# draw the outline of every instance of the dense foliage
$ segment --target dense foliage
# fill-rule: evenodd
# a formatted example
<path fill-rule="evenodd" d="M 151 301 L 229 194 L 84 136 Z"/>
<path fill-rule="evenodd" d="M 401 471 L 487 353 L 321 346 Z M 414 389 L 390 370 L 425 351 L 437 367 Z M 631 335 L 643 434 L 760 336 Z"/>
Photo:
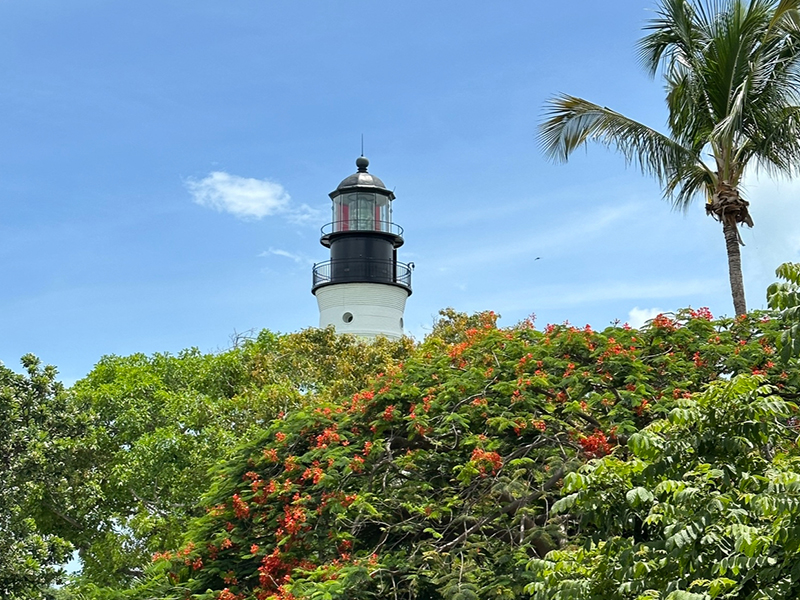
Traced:
<path fill-rule="evenodd" d="M 780 311 L 780 317 L 783 322 L 784 328 L 778 341 L 778 347 L 782 357 L 785 361 L 792 356 L 800 356 L 800 263 L 785 263 L 777 267 L 776 274 L 782 281 L 776 282 L 769 286 L 767 293 L 768 305 L 772 308 Z"/>
<path fill-rule="evenodd" d="M 639 482 L 611 474 L 601 482 L 612 489 L 578 498 L 576 480 L 595 490 L 591 478 L 601 465 L 616 465 L 630 479 L 643 460 L 664 461 L 677 472 L 706 474 L 690 438 L 676 441 L 675 458 L 654 440 L 671 423 L 700 429 L 698 446 L 758 480 L 767 483 L 773 459 L 739 461 L 736 449 L 747 446 L 784 457 L 780 439 L 768 452 L 769 436 L 791 405 L 770 397 L 764 407 L 743 406 L 717 415 L 705 411 L 717 397 L 737 406 L 739 395 L 757 404 L 766 388 L 753 389 L 752 376 L 771 382 L 785 398 L 797 393 L 797 372 L 787 370 L 774 358 L 774 322 L 758 315 L 713 321 L 707 309 L 657 317 L 643 330 L 614 326 L 601 332 L 565 325 L 536 330 L 530 321 L 508 329 L 497 328 L 491 312 L 468 317 L 451 312 L 405 361 L 379 374 L 359 393 L 306 405 L 284 415 L 239 448 L 236 456 L 215 468 L 212 488 L 203 499 L 205 514 L 192 522 L 183 547 L 158 554 L 153 573 L 167 573 L 172 595 L 211 599 L 274 598 L 416 597 L 455 600 L 526 597 L 530 593 L 572 598 L 570 573 L 559 579 L 551 573 L 583 560 L 579 580 L 595 576 L 605 587 L 599 598 L 616 584 L 609 572 L 594 569 L 599 541 L 606 534 L 635 544 L 644 529 L 621 506 L 635 489 L 631 512 L 660 492 L 658 472 Z M 709 392 L 695 400 L 692 395 L 719 380 L 736 382 L 732 392 Z M 742 429 L 754 439 L 727 441 L 730 432 Z M 769 426 L 748 427 L 749 419 L 773 419 Z M 623 543 L 610 547 L 609 553 L 626 550 Z M 740 481 L 720 467 L 735 487 Z M 548 576 L 553 587 L 538 588 Z"/>
<path fill-rule="evenodd" d="M 58 565 L 68 560 L 70 545 L 58 536 L 48 535 L 40 530 L 34 517 L 48 500 L 45 493 L 49 490 L 59 491 L 65 483 L 63 476 L 64 467 L 71 459 L 70 443 L 81 430 L 80 420 L 67 403 L 61 385 L 55 381 L 55 369 L 41 368 L 35 357 L 27 356 L 21 359 L 26 372 L 18 375 L 0 364 L 0 597 L 10 599 L 33 599 L 43 597 L 50 584 L 58 582 L 63 574 Z"/>
<path fill-rule="evenodd" d="M 764 376 L 738 376 L 730 381 L 718 381 L 705 393 L 679 401 L 664 419 L 659 419 L 630 438 L 627 452 L 599 459 L 565 478 L 564 492 L 568 494 L 553 506 L 554 514 L 572 514 L 586 543 L 530 561 L 529 569 L 536 581 L 527 587 L 535 599 L 582 599 L 664 598 L 702 600 L 706 598 L 791 599 L 800 596 L 800 459 L 795 448 L 798 431 L 797 406 L 775 394 L 776 388 L 763 384 Z"/>

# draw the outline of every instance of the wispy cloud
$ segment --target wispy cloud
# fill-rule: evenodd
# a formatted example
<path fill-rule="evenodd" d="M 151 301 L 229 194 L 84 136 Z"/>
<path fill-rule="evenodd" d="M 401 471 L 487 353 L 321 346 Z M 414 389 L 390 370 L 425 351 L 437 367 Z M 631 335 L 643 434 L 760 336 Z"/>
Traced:
<path fill-rule="evenodd" d="M 259 219 L 272 216 L 280 216 L 295 224 L 303 224 L 317 217 L 317 212 L 306 204 L 294 205 L 289 194 L 280 183 L 264 179 L 247 178 L 220 171 L 215 171 L 201 179 L 188 178 L 185 184 L 197 204 L 222 212 L 227 212 L 241 219 Z"/>
<path fill-rule="evenodd" d="M 587 244 L 592 240 L 617 227 L 624 221 L 633 219 L 641 215 L 644 211 L 641 204 L 631 202 L 617 206 L 601 206 L 587 214 L 570 215 L 557 224 L 549 224 L 547 228 L 537 229 L 536 234 L 525 237 L 510 236 L 506 239 L 490 244 L 481 244 L 472 249 L 457 253 L 453 253 L 441 258 L 437 266 L 441 269 L 457 268 L 467 264 L 473 266 L 483 264 L 496 264 L 524 256 L 535 256 L 540 253 L 550 251 L 559 251 L 565 248 L 574 248 L 579 244 Z"/>
<path fill-rule="evenodd" d="M 260 253 L 259 256 L 264 257 L 273 256 L 277 256 L 289 259 L 298 264 L 313 264 L 315 261 L 304 255 L 290 252 L 285 250 L 273 248 L 269 248 L 269 249 Z"/>

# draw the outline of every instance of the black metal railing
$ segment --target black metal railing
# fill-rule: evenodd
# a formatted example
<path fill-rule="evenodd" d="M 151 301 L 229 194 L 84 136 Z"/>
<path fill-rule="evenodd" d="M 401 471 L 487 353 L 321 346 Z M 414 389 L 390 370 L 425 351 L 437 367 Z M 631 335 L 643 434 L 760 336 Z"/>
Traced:
<path fill-rule="evenodd" d="M 323 237 L 331 235 L 333 233 L 356 231 L 370 231 L 386 233 L 402 237 L 403 233 L 403 228 L 393 222 L 387 221 L 372 221 L 366 220 L 360 221 L 357 219 L 349 219 L 351 220 L 336 221 L 326 224 L 320 229 Z"/>
<path fill-rule="evenodd" d="M 313 289 L 321 285 L 331 283 L 349 283 L 353 282 L 372 283 L 387 283 L 400 285 L 411 290 L 411 275 L 413 267 L 407 264 L 388 260 L 364 259 L 337 259 L 315 264 L 313 268 Z"/>

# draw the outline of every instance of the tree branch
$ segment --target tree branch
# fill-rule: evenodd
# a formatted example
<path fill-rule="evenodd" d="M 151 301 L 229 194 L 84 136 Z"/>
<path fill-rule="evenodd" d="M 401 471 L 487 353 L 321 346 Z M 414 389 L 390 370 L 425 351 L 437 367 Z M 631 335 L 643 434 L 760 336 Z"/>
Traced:
<path fill-rule="evenodd" d="M 522 507 L 540 498 L 548 491 L 557 484 L 564 474 L 564 470 L 562 466 L 544 484 L 542 489 L 514 501 L 484 517 L 466 530 L 456 538 L 438 549 L 441 552 L 446 552 L 466 540 L 470 535 L 484 526 L 488 523 L 506 514 L 514 514 Z"/>

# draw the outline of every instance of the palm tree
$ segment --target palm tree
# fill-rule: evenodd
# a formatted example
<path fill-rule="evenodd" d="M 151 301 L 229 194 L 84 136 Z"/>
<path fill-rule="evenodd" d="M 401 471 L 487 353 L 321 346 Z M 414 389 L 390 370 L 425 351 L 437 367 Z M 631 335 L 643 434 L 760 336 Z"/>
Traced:
<path fill-rule="evenodd" d="M 739 187 L 748 164 L 765 170 L 770 174 L 793 175 L 800 161 L 800 0 L 661 0 L 654 18 L 645 27 L 646 34 L 638 44 L 641 61 L 652 77 L 661 69 L 666 83 L 669 136 L 609 109 L 573 96 L 561 95 L 548 101 L 547 120 L 541 125 L 540 140 L 548 156 L 565 162 L 574 150 L 590 140 L 618 149 L 627 161 L 658 180 L 672 206 L 684 209 L 703 192 L 706 198 L 706 213 L 721 222 L 726 244 L 731 288 L 736 315 L 745 314 L 746 306 L 741 268 L 739 225 L 754 225 Z"/>

